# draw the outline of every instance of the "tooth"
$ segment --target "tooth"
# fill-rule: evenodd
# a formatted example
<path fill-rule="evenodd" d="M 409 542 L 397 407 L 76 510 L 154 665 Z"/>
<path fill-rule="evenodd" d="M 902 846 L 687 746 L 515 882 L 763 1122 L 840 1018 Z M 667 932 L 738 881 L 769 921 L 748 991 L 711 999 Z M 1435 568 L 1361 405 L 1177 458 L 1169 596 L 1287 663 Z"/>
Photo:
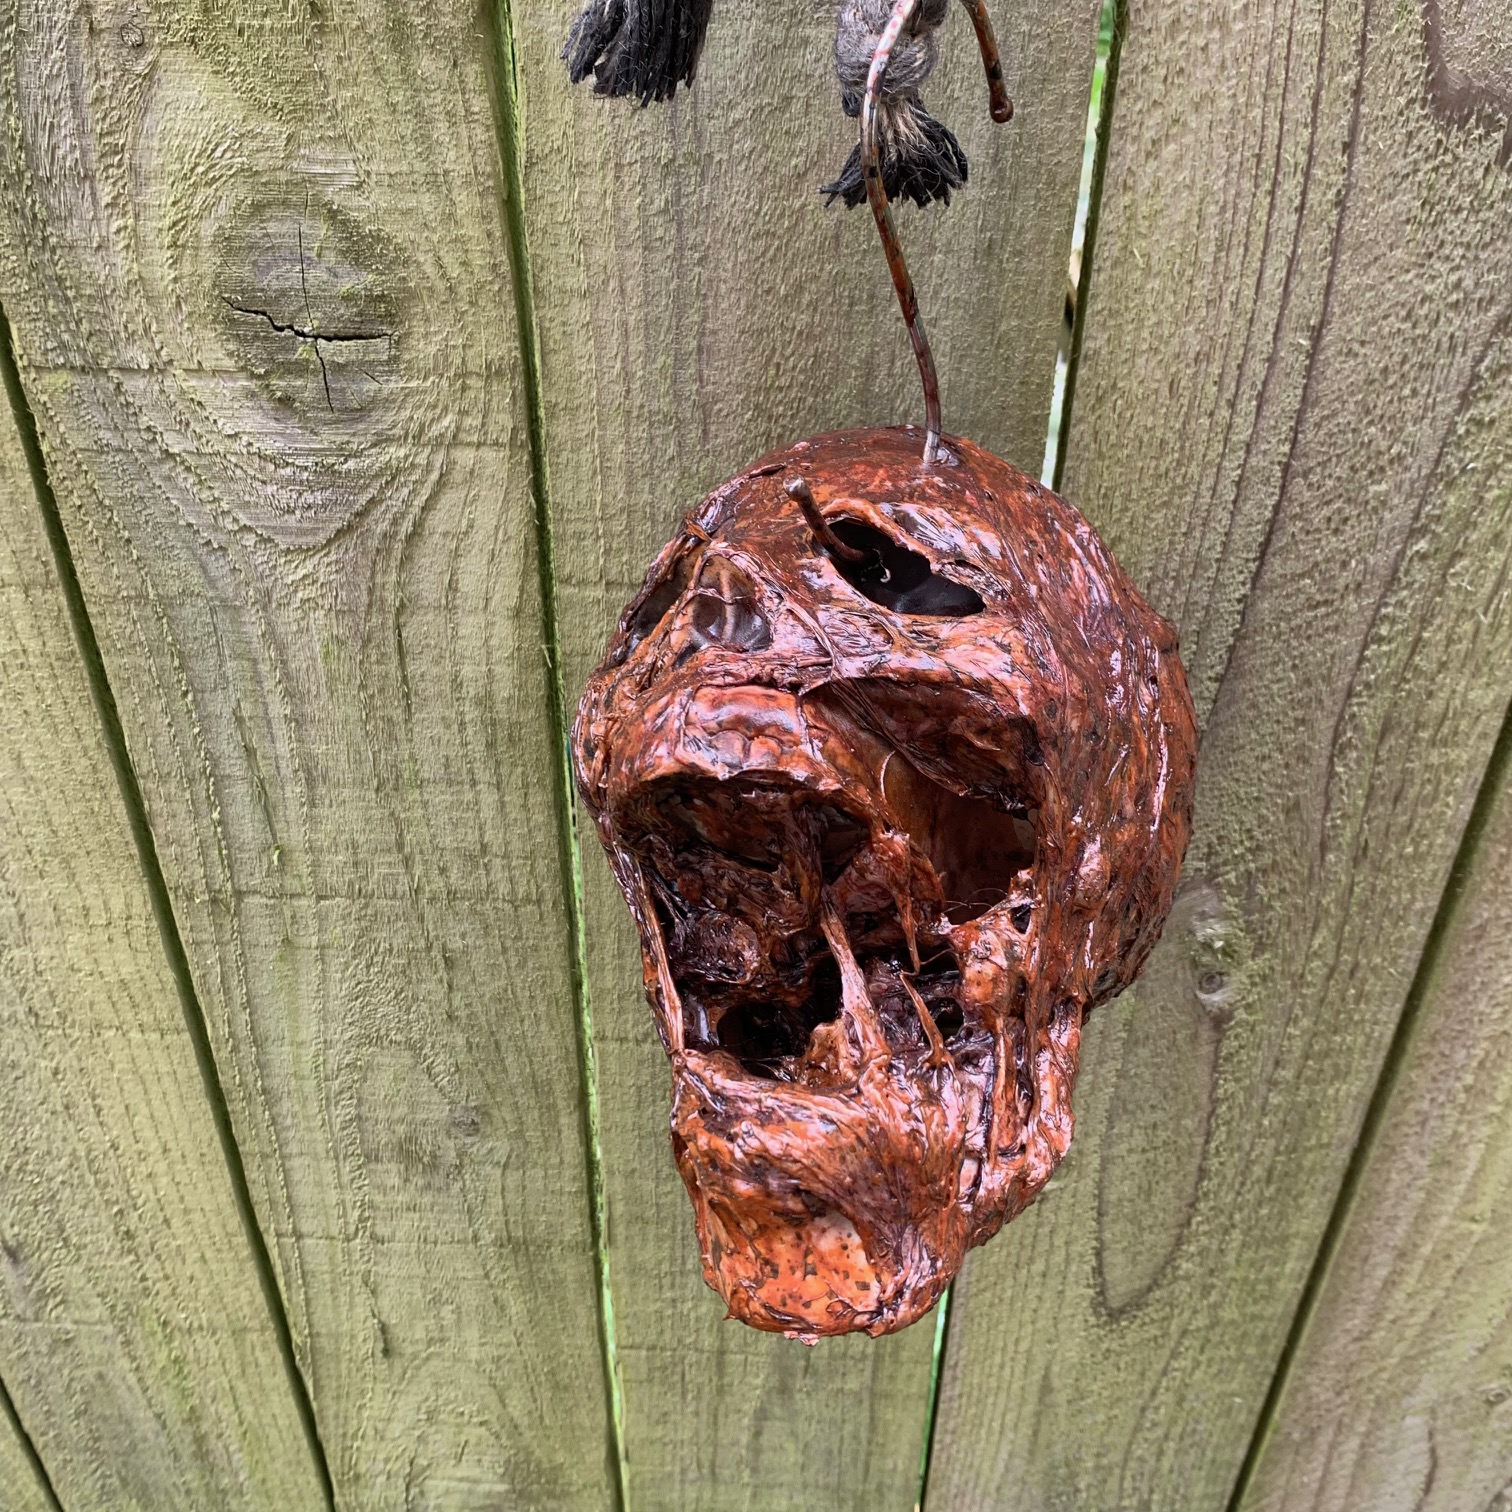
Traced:
<path fill-rule="evenodd" d="M 841 971 L 843 1019 L 855 1033 L 862 1064 L 890 1057 L 890 1051 L 881 1027 L 881 1023 L 866 988 L 864 976 L 849 944 L 844 925 L 832 901 L 826 896 L 821 910 L 821 926 Z"/>
<path fill-rule="evenodd" d="M 948 1051 L 931 1012 L 922 997 L 917 991 L 909 974 L 900 972 L 899 979 L 915 1008 L 931 1048 L 929 1064 L 934 1067 L 953 1065 L 953 1058 Z"/>
<path fill-rule="evenodd" d="M 908 948 L 913 971 L 917 973 L 921 967 L 917 944 L 917 922 L 910 885 L 911 853 L 907 837 L 890 831 L 876 847 L 884 860 L 887 878 Z"/>

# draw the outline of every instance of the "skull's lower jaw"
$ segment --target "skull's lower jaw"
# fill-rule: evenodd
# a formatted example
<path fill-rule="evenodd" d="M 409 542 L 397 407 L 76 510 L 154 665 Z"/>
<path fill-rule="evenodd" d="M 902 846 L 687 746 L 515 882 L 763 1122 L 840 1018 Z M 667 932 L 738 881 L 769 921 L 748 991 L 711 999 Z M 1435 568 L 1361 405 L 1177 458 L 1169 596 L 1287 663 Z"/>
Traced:
<path fill-rule="evenodd" d="M 1030 904 L 1026 821 L 937 788 L 896 750 L 853 730 L 847 748 L 874 752 L 879 798 L 846 793 L 837 770 L 806 783 L 768 772 L 713 781 L 706 774 L 680 774 L 634 789 L 635 820 L 624 825 L 647 961 L 674 1062 L 673 1145 L 694 1208 L 706 1279 L 734 1317 L 752 1326 L 812 1342 L 822 1335 L 900 1330 L 929 1311 L 983 1232 L 982 1190 L 1018 1155 L 1013 1146 L 1034 1098 L 1021 1024 L 1009 1025 Z M 828 746 L 809 717 L 807 743 Z M 982 947 L 969 985 L 962 966 Z"/>
<path fill-rule="evenodd" d="M 932 1307 L 959 1264 L 920 1254 L 912 1275 L 873 1257 L 862 1234 L 845 1214 L 832 1209 L 798 1219 L 773 1211 L 758 1215 L 738 1214 L 719 1201 L 706 1199 L 694 1190 L 694 1206 L 703 1249 L 705 1280 L 724 1298 L 730 1316 L 760 1330 L 779 1333 L 810 1343 L 821 1337 L 863 1331 L 879 1336 L 910 1325 Z"/>
<path fill-rule="evenodd" d="M 674 1058 L 673 1150 L 692 1201 L 706 1281 L 724 1299 L 730 1316 L 758 1329 L 814 1343 L 819 1337 L 862 1331 L 878 1336 L 906 1327 L 928 1312 L 958 1270 L 972 1237 L 969 1216 L 958 1195 L 967 1132 L 965 1110 L 952 1072 L 941 1069 L 935 1086 L 916 1086 L 896 1063 L 879 1062 L 864 1073 L 861 1099 L 764 1084 L 723 1053 L 688 1052 Z"/>

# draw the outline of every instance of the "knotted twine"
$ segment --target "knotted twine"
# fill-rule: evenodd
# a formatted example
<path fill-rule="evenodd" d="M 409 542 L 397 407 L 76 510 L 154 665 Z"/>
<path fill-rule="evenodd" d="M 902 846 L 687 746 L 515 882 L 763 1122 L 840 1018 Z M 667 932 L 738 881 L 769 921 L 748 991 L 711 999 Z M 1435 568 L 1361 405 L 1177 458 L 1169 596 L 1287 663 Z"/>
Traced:
<path fill-rule="evenodd" d="M 878 146 L 884 185 L 889 199 L 909 198 L 921 207 L 937 199 L 948 205 L 951 191 L 966 183 L 969 164 L 954 134 L 923 107 L 920 90 L 938 60 L 939 30 L 948 14 L 949 0 L 922 0 L 894 47 L 881 86 L 878 103 Z M 841 85 L 842 108 L 851 119 L 860 115 L 872 60 L 893 7 L 893 0 L 842 0 L 838 13 L 833 67 Z M 838 178 L 821 189 L 831 203 L 838 197 L 850 208 L 861 204 L 866 198 L 859 143 L 850 154 Z"/>

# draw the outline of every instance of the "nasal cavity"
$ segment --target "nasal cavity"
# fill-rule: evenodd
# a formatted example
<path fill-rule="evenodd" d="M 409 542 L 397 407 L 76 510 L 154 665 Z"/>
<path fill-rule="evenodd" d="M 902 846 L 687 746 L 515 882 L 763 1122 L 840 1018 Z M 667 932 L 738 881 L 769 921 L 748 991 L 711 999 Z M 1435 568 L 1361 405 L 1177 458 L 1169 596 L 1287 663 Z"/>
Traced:
<path fill-rule="evenodd" d="M 970 587 L 934 572 L 925 556 L 903 546 L 883 532 L 853 519 L 840 518 L 828 521 L 835 537 L 855 555 L 831 554 L 831 560 L 844 579 L 863 596 L 897 613 L 930 617 L 964 617 L 984 611 L 984 600 Z"/>

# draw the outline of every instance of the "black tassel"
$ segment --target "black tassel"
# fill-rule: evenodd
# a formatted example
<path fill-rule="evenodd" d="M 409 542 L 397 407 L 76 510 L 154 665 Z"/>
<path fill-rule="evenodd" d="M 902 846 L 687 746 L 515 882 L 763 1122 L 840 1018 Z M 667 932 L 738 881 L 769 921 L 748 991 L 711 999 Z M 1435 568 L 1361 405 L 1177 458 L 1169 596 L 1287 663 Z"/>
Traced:
<path fill-rule="evenodd" d="M 917 103 L 902 106 L 909 118 L 903 130 L 881 133 L 879 148 L 884 188 L 890 201 L 908 198 L 921 208 L 936 200 L 948 206 L 952 192 L 967 183 L 969 170 L 967 157 L 951 130 Z M 819 188 L 829 205 L 839 198 L 849 209 L 863 204 L 867 198 L 859 143 L 851 152 L 836 180 Z"/>
<path fill-rule="evenodd" d="M 639 97 L 642 106 L 671 98 L 679 83 L 692 84 L 714 0 L 589 0 L 574 24 L 561 54 L 574 84 L 593 74 L 595 94 Z"/>

